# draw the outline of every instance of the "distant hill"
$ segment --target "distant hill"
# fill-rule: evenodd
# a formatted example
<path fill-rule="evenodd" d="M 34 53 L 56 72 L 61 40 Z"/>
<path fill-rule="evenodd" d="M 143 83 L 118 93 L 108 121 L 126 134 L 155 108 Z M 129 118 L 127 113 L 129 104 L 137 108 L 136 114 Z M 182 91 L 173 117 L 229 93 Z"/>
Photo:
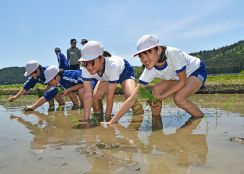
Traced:
<path fill-rule="evenodd" d="M 244 40 L 242 40 L 238 42 L 228 46 L 226 46 L 216 49 L 206 51 L 202 51 L 194 53 L 191 53 L 191 55 L 201 58 L 206 63 L 208 70 L 209 74 L 215 74 L 234 73 L 238 73 L 242 70 L 244 70 Z"/>
<path fill-rule="evenodd" d="M 195 53 L 191 53 L 191 55 L 201 58 L 206 63 L 209 75 L 210 74 L 217 74 L 234 73 L 238 73 L 242 70 L 244 70 L 244 40 L 242 40 L 238 42 L 228 46 L 226 46 L 216 49 L 204 51 L 200 51 Z M 24 83 L 26 79 L 23 75 L 25 71 L 24 67 L 10 67 L 6 68 L 0 69 L 0 85 L 19 84 L 20 84 Z M 143 70 L 139 67 L 134 67 L 136 76 L 138 79 L 140 75 L 142 71 Z"/>
<path fill-rule="evenodd" d="M 16 84 L 20 84 L 25 82 L 26 81 L 26 77 L 24 77 L 25 68 L 23 67 L 10 67 L 6 68 L 0 69 L 0 85 L 5 85 Z"/>

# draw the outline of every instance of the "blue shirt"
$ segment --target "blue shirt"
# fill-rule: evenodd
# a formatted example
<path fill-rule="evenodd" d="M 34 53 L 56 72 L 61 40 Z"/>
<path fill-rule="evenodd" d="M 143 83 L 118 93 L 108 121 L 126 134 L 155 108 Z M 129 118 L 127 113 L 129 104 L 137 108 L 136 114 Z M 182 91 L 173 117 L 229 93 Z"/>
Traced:
<path fill-rule="evenodd" d="M 36 78 L 34 78 L 30 76 L 24 84 L 24 87 L 23 88 L 27 91 L 31 88 L 33 88 L 37 83 L 46 84 L 44 83 L 46 80 L 44 74 L 44 72 L 48 66 L 44 67 L 40 66 L 38 69 L 40 70 L 40 75 Z"/>
<path fill-rule="evenodd" d="M 60 51 L 57 55 L 58 62 L 59 64 L 59 68 L 66 70 L 69 70 L 70 69 L 68 61 L 64 55 L 64 53 L 63 55 Z"/>
<path fill-rule="evenodd" d="M 64 70 L 64 72 L 60 79 L 59 86 L 64 89 L 67 89 L 78 84 L 83 84 L 82 75 L 82 71 L 80 70 Z M 52 86 L 44 95 L 43 97 L 48 101 L 55 97 L 58 93 L 59 92 L 57 87 Z"/>

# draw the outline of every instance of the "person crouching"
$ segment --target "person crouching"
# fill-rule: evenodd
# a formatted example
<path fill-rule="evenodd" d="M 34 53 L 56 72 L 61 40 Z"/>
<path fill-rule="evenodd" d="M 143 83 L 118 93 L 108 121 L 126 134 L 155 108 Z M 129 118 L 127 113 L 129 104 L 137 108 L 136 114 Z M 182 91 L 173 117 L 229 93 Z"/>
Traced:
<path fill-rule="evenodd" d="M 46 102 L 52 99 L 56 96 L 58 95 L 69 96 L 70 100 L 72 101 L 73 105 L 72 109 L 75 110 L 80 108 L 80 104 L 82 103 L 83 99 L 83 82 L 81 77 L 82 71 L 78 70 L 64 70 L 52 65 L 45 70 L 44 74 L 46 79 L 45 83 L 47 83 L 52 86 L 46 93 L 33 104 L 29 106 L 26 106 L 24 110 L 26 111 L 30 111 L 34 110 L 42 105 Z M 60 91 L 58 88 L 59 85 L 63 90 L 64 91 Z M 76 92 L 78 92 L 78 97 L 76 93 Z"/>

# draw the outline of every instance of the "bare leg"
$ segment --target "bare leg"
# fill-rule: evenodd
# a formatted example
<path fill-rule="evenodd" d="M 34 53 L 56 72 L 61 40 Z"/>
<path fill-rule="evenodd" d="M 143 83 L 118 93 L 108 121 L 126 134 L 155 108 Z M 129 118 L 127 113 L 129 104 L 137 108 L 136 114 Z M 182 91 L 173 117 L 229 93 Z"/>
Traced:
<path fill-rule="evenodd" d="M 128 79 L 124 81 L 123 82 L 121 85 L 123 89 L 124 95 L 126 99 L 132 95 L 135 90 L 136 85 L 134 80 L 132 79 Z M 135 103 L 132 107 L 133 115 L 137 115 L 145 113 L 144 112 L 143 108 L 141 104 L 137 98 L 135 102 Z"/>
<path fill-rule="evenodd" d="M 61 93 L 58 93 L 55 97 L 55 99 L 61 107 L 61 105 L 65 105 L 65 102 L 63 96 L 62 97 Z"/>
<path fill-rule="evenodd" d="M 158 130 L 162 130 L 163 126 L 162 119 L 160 115 L 152 115 L 152 130 L 155 130 L 153 131 Z"/>
<path fill-rule="evenodd" d="M 72 109 L 75 110 L 79 109 L 80 105 L 78 97 L 76 93 L 72 92 L 71 91 L 68 95 L 73 104 L 73 105 Z"/>
<path fill-rule="evenodd" d="M 152 87 L 152 92 L 154 96 L 159 96 L 161 95 L 166 91 L 171 88 L 178 83 L 178 81 L 172 80 L 163 80 L 159 82 Z"/>
<path fill-rule="evenodd" d="M 174 97 L 174 101 L 177 106 L 183 109 L 187 112 L 194 117 L 203 117 L 204 115 L 202 111 L 194 104 L 188 100 L 188 98 L 197 92 L 200 88 L 203 82 L 196 77 L 192 76 L 187 79 L 187 83 L 185 87 L 178 92 L 176 94 Z"/>
<path fill-rule="evenodd" d="M 94 113 L 97 113 L 102 114 L 103 112 L 103 106 L 102 101 L 107 91 L 107 85 L 108 83 L 103 81 L 99 81 L 96 86 L 93 93 L 93 109 Z"/>
<path fill-rule="evenodd" d="M 159 82 L 152 87 L 152 92 L 155 97 L 162 95 L 164 92 L 171 88 L 178 83 L 178 81 L 172 80 L 163 80 Z M 151 101 L 148 102 L 148 103 L 151 108 L 152 114 L 154 116 L 160 115 L 161 114 L 162 106 L 162 100 L 158 99 L 155 100 Z"/>
<path fill-rule="evenodd" d="M 201 117 L 204 115 L 200 109 L 194 104 L 188 100 L 189 97 L 197 92 L 200 88 L 203 82 L 196 77 L 192 76 L 187 79 L 187 83 L 186 86 L 175 94 L 174 95 L 174 101 L 177 106 L 183 109 L 191 115 L 195 117 Z M 177 84 L 179 82 L 172 80 L 164 80 L 160 82 L 153 87 L 153 95 L 156 96 L 163 94 L 164 92 L 165 91 L 170 88 Z"/>
<path fill-rule="evenodd" d="M 48 101 L 49 105 L 49 108 L 54 108 L 54 99 L 52 99 Z"/>
<path fill-rule="evenodd" d="M 168 89 L 172 86 L 175 85 L 175 81 L 168 81 L 164 80 L 162 81 L 161 81 L 156 84 L 152 87 L 152 94 L 155 96 L 160 96 L 162 94 Z M 153 117 L 157 117 L 161 115 L 162 107 L 162 100 L 158 99 L 151 101 L 147 101 L 147 102 L 151 108 L 151 110 Z"/>
<path fill-rule="evenodd" d="M 161 115 L 162 107 L 162 100 L 156 99 L 157 100 L 149 101 L 147 102 L 151 108 L 152 116 L 154 116 L 152 117 L 157 116 Z"/>
<path fill-rule="evenodd" d="M 80 101 L 80 105 L 82 109 L 83 107 L 84 93 L 84 88 L 80 88 L 78 91 L 78 96 Z"/>
<path fill-rule="evenodd" d="M 133 79 L 126 79 L 128 80 L 124 80 L 121 85 L 123 89 L 124 95 L 126 99 L 134 92 L 136 87 L 135 82 Z"/>

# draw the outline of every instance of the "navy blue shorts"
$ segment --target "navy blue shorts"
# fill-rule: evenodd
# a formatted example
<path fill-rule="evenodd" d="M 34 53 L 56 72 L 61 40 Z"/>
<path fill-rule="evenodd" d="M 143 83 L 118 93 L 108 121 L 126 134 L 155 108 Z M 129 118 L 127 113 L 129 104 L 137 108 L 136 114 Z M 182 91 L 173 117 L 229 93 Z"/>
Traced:
<path fill-rule="evenodd" d="M 125 66 L 123 71 L 120 75 L 119 79 L 117 83 L 121 83 L 120 84 L 125 80 L 129 79 L 133 79 L 134 81 L 135 77 L 133 67 L 129 64 L 127 60 L 124 60 L 125 65 L 123 66 Z"/>
<path fill-rule="evenodd" d="M 92 79 L 91 82 L 92 88 L 94 91 L 94 87 L 95 88 L 98 81 L 97 79 Z"/>
<path fill-rule="evenodd" d="M 204 87 L 207 76 L 207 73 L 206 66 L 201 60 L 200 67 L 198 69 L 193 72 L 190 76 L 194 76 L 201 80 L 203 83 L 200 89 L 203 89 Z"/>

